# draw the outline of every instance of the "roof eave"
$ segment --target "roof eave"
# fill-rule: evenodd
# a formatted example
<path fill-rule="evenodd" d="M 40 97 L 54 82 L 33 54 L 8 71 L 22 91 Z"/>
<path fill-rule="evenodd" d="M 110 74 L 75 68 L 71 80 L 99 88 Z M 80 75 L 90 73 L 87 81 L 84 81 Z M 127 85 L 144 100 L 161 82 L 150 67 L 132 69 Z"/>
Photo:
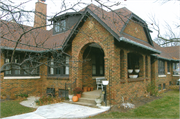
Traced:
<path fill-rule="evenodd" d="M 32 50 L 24 49 L 16 48 L 16 51 L 22 51 L 36 53 L 43 53 L 51 51 L 52 50 L 40 50 L 42 51 Z M 7 47 L 3 46 L 0 46 L 0 49 L 3 50 L 14 50 L 14 48 Z M 62 50 L 62 48 L 58 48 L 56 49 L 52 49 L 55 50 Z"/>
<path fill-rule="evenodd" d="M 153 56 L 159 58 L 157 59 L 161 59 L 171 61 L 176 61 L 177 62 L 178 61 L 179 63 L 180 59 L 178 59 L 166 58 L 158 56 L 155 54 L 150 54 Z"/>
<path fill-rule="evenodd" d="M 119 40 L 119 42 L 123 41 L 124 42 L 135 45 L 139 47 L 143 48 L 147 50 L 149 50 L 155 53 L 160 54 L 161 52 L 161 51 L 154 49 L 150 47 L 144 45 L 136 42 L 124 37 L 120 37 Z"/>

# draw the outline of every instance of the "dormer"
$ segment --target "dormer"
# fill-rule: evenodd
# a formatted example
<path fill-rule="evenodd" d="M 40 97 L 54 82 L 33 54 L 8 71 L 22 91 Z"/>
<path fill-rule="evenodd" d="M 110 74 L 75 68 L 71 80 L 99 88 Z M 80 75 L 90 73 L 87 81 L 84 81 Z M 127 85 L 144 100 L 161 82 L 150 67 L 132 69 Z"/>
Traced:
<path fill-rule="evenodd" d="M 57 34 L 64 32 L 65 32 L 70 29 L 72 28 L 72 26 L 76 24 L 80 18 L 81 17 L 81 13 L 73 12 L 68 12 L 70 13 L 66 13 L 55 17 L 49 20 L 49 21 L 53 22 L 53 33 L 54 35 Z"/>

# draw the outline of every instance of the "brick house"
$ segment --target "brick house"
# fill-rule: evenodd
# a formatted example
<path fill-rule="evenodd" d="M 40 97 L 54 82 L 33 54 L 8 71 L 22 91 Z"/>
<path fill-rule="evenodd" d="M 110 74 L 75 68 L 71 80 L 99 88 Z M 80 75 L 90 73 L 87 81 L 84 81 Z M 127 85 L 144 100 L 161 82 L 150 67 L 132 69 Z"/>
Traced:
<path fill-rule="evenodd" d="M 146 93 L 146 87 L 151 81 L 155 83 L 159 90 L 167 89 L 169 85 L 174 84 L 179 77 L 180 76 L 173 71 L 178 68 L 179 58 L 179 49 L 177 46 L 171 47 L 161 47 L 152 41 L 148 27 L 146 22 L 126 8 L 117 9 L 115 12 L 108 12 L 92 4 L 76 13 L 66 13 L 48 20 L 53 23 L 53 29 L 47 31 L 45 27 L 37 29 L 25 35 L 22 39 L 21 43 L 16 47 L 15 62 L 21 62 L 21 59 L 24 54 L 29 53 L 33 54 L 48 52 L 51 54 L 50 48 L 57 47 L 53 50 L 63 51 L 65 55 L 64 56 L 66 66 L 56 68 L 52 68 L 56 64 L 51 55 L 49 57 L 49 62 L 52 67 L 49 67 L 45 65 L 42 65 L 36 69 L 34 75 L 29 75 L 25 72 L 17 69 L 1 73 L 1 93 L 4 93 L 8 95 L 13 95 L 19 93 L 26 93 L 34 95 L 37 94 L 46 94 L 47 89 L 53 87 L 56 95 L 61 91 L 65 90 L 65 83 L 72 83 L 76 80 L 76 86 L 83 88 L 84 86 L 93 87 L 96 91 L 96 77 L 104 77 L 109 81 L 109 85 L 107 86 L 108 92 L 108 100 L 111 100 L 112 104 L 116 104 L 121 102 L 122 97 L 126 97 L 127 99 L 142 96 Z M 15 43 L 7 40 L 7 38 L 16 40 L 22 31 L 13 26 L 19 26 L 12 22 L 8 22 L 9 27 L 13 30 L 15 29 L 14 33 L 6 35 L 6 39 L 1 39 L 1 66 L 10 61 L 10 57 L 7 52 L 12 53 Z M 46 3 L 39 1 L 36 4 L 36 10 L 46 15 Z M 34 27 L 38 27 L 46 24 L 46 18 L 35 16 Z M 29 44 L 35 46 L 37 41 L 39 43 L 45 40 L 44 47 L 31 47 L 26 44 Z M 0 26 L 4 33 L 9 32 L 7 26 Z M 46 62 L 47 58 L 39 60 L 42 62 Z M 32 27 L 24 26 L 26 30 L 30 29 Z M 128 69 L 132 69 L 133 72 L 129 73 Z M 3 25 L 6 21 L 0 20 Z M 136 78 L 132 78 L 131 75 L 136 75 Z M 140 71 L 136 73 L 135 69 L 139 69 Z M 35 43 L 34 36 L 36 36 L 36 41 Z"/>

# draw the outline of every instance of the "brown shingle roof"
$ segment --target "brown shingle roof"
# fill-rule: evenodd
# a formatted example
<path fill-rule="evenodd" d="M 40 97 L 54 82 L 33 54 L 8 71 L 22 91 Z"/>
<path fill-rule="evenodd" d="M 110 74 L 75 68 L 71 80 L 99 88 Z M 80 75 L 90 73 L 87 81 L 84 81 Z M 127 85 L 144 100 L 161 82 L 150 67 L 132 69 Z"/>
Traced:
<path fill-rule="evenodd" d="M 153 43 L 155 48 L 161 51 L 161 54 L 157 54 L 158 57 L 169 59 L 179 60 L 180 58 L 179 59 L 180 51 L 180 47 L 179 46 L 165 47 L 161 47 L 157 44 L 155 42 Z"/>
<path fill-rule="evenodd" d="M 110 12 L 104 10 L 92 4 L 90 4 L 90 5 L 86 7 L 87 8 L 91 10 L 102 22 L 106 24 L 108 28 L 112 30 L 119 38 L 121 37 L 125 37 L 135 42 L 139 43 L 143 45 L 151 48 L 155 48 L 163 52 L 159 55 L 157 55 L 157 56 L 169 59 L 179 59 L 179 48 L 177 47 L 173 47 L 163 48 L 159 47 L 156 43 L 154 43 L 154 47 L 150 45 L 150 44 L 137 39 L 125 34 L 121 34 L 121 31 L 123 27 L 132 14 L 132 12 L 128 10 L 128 9 L 124 7 Z M 53 48 L 61 48 L 64 43 L 75 25 L 73 25 L 73 27 L 67 31 L 59 34 L 53 35 L 53 30 L 48 30 L 50 31 L 40 29 L 36 29 L 24 35 L 21 40 L 19 45 L 16 47 L 19 49 L 33 50 L 37 51 L 41 51 Z M 14 48 L 16 44 L 16 42 L 11 42 L 13 41 L 17 41 L 17 40 L 21 35 L 23 33 L 31 29 L 32 29 L 32 27 L 21 25 L 11 22 L 9 22 L 1 20 L 1 24 L 0 31 L 1 29 L 1 34 L 5 38 L 0 38 L 1 42 L 1 46 L 12 48 Z M 80 10 L 85 12 L 85 7 L 84 9 Z M 10 39 L 9 41 L 6 39 Z"/>

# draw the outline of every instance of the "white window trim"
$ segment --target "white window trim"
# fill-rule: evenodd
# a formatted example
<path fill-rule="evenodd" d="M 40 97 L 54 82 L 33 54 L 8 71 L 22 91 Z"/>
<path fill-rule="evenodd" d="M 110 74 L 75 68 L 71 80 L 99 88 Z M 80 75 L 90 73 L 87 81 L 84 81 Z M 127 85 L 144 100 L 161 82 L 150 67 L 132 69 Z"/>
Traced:
<path fill-rule="evenodd" d="M 180 76 L 180 75 L 172 75 L 175 76 Z"/>
<path fill-rule="evenodd" d="M 158 75 L 158 77 L 166 77 L 166 75 Z"/>
<path fill-rule="evenodd" d="M 169 72 L 167 72 L 167 74 L 172 74 Z"/>
<path fill-rule="evenodd" d="M 4 79 L 40 79 L 40 76 L 26 76 L 14 77 L 10 76 L 12 77 L 4 77 Z"/>

